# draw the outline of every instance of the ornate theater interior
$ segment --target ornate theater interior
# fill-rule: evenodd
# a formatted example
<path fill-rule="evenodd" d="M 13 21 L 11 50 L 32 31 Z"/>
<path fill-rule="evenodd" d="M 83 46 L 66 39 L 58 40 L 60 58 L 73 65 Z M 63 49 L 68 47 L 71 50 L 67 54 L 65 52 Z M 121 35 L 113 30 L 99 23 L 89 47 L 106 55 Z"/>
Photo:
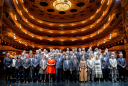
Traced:
<path fill-rule="evenodd" d="M 34 53 L 38 48 L 44 49 L 48 49 L 52 48 L 65 50 L 67 48 L 73 49 L 74 48 L 86 48 L 86 51 L 89 47 L 102 49 L 104 51 L 105 48 L 108 48 L 110 52 L 114 51 L 118 57 L 118 55 L 119 51 L 123 51 L 125 58 L 126 56 L 127 66 L 128 66 L 128 1 L 126 0 L 61 0 L 66 3 L 62 5 L 59 1 L 61 1 L 60 0 L 0 0 L 0 53 L 0 61 L 1 65 L 3 65 L 2 61 L 4 56 L 6 56 L 6 52 L 10 52 L 12 58 L 15 54 L 20 54 L 24 49 L 28 52 L 32 49 Z M 128 67 L 127 68 L 128 71 Z"/>

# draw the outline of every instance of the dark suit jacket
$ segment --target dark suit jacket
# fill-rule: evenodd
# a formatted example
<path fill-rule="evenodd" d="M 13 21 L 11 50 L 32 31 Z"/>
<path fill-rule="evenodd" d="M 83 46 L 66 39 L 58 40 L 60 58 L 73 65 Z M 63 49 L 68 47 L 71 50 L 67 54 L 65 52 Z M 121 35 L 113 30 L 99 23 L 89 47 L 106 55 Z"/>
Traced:
<path fill-rule="evenodd" d="M 56 57 L 56 61 L 55 59 L 56 63 L 56 67 L 55 65 L 56 69 L 62 69 L 63 67 L 63 57 L 61 55 L 60 60 L 59 62 L 59 57 Z"/>
<path fill-rule="evenodd" d="M 15 65 L 15 67 L 19 67 L 18 68 L 22 67 L 22 59 L 20 59 L 19 63 L 17 58 Z"/>
<path fill-rule="evenodd" d="M 68 64 L 67 66 L 67 61 L 66 59 L 63 63 L 63 70 L 67 70 L 65 71 L 70 70 L 72 69 L 72 64 L 70 60 L 68 60 Z"/>
<path fill-rule="evenodd" d="M 72 65 L 72 70 L 78 70 L 79 68 L 79 62 L 76 58 L 76 65 L 75 63 L 75 59 L 74 59 L 71 61 Z"/>
<path fill-rule="evenodd" d="M 32 61 L 32 69 L 34 69 L 34 65 L 36 65 L 36 68 L 39 69 L 39 67 L 40 59 L 38 57 L 36 60 L 36 64 L 35 62 L 35 58 L 33 58 Z"/>
<path fill-rule="evenodd" d="M 70 54 L 68 59 L 70 60 L 73 60 L 74 59 L 74 55 L 72 55 L 72 59 L 71 59 L 71 55 Z"/>
<path fill-rule="evenodd" d="M 10 57 L 5 57 L 4 60 L 3 64 L 4 62 L 4 69 L 7 69 L 9 65 L 11 68 L 12 64 L 12 58 Z"/>
<path fill-rule="evenodd" d="M 107 57 L 110 59 L 111 57 L 111 55 L 109 51 L 106 56 Z"/>
<path fill-rule="evenodd" d="M 118 69 L 121 69 L 123 65 L 126 69 L 126 63 L 127 65 L 125 58 L 118 57 L 120 58 L 117 59 Z"/>
<path fill-rule="evenodd" d="M 110 67 L 109 60 L 108 56 L 107 58 L 106 56 L 106 63 L 104 57 L 102 57 L 101 60 L 101 66 L 105 68 L 106 67 Z M 107 65 L 106 66 L 106 64 L 107 64 Z"/>
<path fill-rule="evenodd" d="M 31 60 L 28 58 L 26 63 L 26 58 L 22 60 L 22 65 L 24 69 L 25 67 L 29 68 L 31 64 Z"/>

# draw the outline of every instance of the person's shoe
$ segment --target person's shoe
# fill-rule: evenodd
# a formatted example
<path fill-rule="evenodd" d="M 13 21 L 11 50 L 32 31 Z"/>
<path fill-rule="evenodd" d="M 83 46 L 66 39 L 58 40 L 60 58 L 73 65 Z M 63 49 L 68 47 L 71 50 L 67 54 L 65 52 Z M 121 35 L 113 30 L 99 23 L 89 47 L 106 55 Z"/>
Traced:
<path fill-rule="evenodd" d="M 114 80 L 111 81 L 114 83 Z"/>
<path fill-rule="evenodd" d="M 39 81 L 35 82 L 38 83 L 38 82 Z"/>
<path fill-rule="evenodd" d="M 105 79 L 104 82 L 106 82 Z"/>
<path fill-rule="evenodd" d="M 78 82 L 77 80 L 76 82 Z"/>
<path fill-rule="evenodd" d="M 126 82 L 126 80 L 123 81 Z"/>
<path fill-rule="evenodd" d="M 91 81 L 94 82 L 94 81 L 95 80 Z"/>
<path fill-rule="evenodd" d="M 4 84 L 7 84 L 7 82 L 4 82 Z"/>
<path fill-rule="evenodd" d="M 57 83 L 57 81 L 54 82 Z"/>
<path fill-rule="evenodd" d="M 9 84 L 12 82 L 8 81 L 8 85 Z"/>
<path fill-rule="evenodd" d="M 67 82 L 69 83 L 69 79 Z"/>
<path fill-rule="evenodd" d="M 117 80 L 114 81 L 117 82 Z"/>
<path fill-rule="evenodd" d="M 63 81 L 60 80 L 59 82 L 61 83 Z"/>
<path fill-rule="evenodd" d="M 33 82 L 34 81 L 30 82 L 33 83 Z"/>

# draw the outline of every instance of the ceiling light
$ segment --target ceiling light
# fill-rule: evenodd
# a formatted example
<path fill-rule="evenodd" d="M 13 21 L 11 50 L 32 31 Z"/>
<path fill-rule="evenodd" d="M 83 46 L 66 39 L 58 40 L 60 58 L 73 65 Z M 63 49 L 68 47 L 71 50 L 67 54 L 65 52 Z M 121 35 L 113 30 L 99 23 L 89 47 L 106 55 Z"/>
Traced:
<path fill-rule="evenodd" d="M 53 3 L 53 8 L 54 6 L 57 10 L 62 11 L 68 10 L 72 5 L 72 3 L 68 0 L 55 0 Z"/>

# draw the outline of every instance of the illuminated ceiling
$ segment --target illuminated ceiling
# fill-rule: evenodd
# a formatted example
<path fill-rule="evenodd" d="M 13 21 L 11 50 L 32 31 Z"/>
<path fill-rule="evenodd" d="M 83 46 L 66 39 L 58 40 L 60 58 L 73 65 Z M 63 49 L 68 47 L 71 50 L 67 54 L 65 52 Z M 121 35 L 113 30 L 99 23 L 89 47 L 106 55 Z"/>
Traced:
<path fill-rule="evenodd" d="M 63 49 L 67 47 L 73 48 L 78 47 L 86 47 L 93 46 L 91 47 L 99 46 L 103 44 L 106 44 L 111 41 L 115 38 L 115 39 L 120 35 L 120 40 L 122 39 L 123 35 L 119 34 L 118 33 L 120 32 L 116 32 L 114 31 L 122 27 L 122 13 L 120 3 L 120 1 L 110 0 L 5 0 L 4 4 L 3 27 L 7 27 L 8 29 L 3 36 L 3 37 L 6 41 L 10 39 L 14 39 L 9 41 L 11 42 L 9 43 L 15 43 L 22 46 L 36 48 L 61 48 Z"/>

